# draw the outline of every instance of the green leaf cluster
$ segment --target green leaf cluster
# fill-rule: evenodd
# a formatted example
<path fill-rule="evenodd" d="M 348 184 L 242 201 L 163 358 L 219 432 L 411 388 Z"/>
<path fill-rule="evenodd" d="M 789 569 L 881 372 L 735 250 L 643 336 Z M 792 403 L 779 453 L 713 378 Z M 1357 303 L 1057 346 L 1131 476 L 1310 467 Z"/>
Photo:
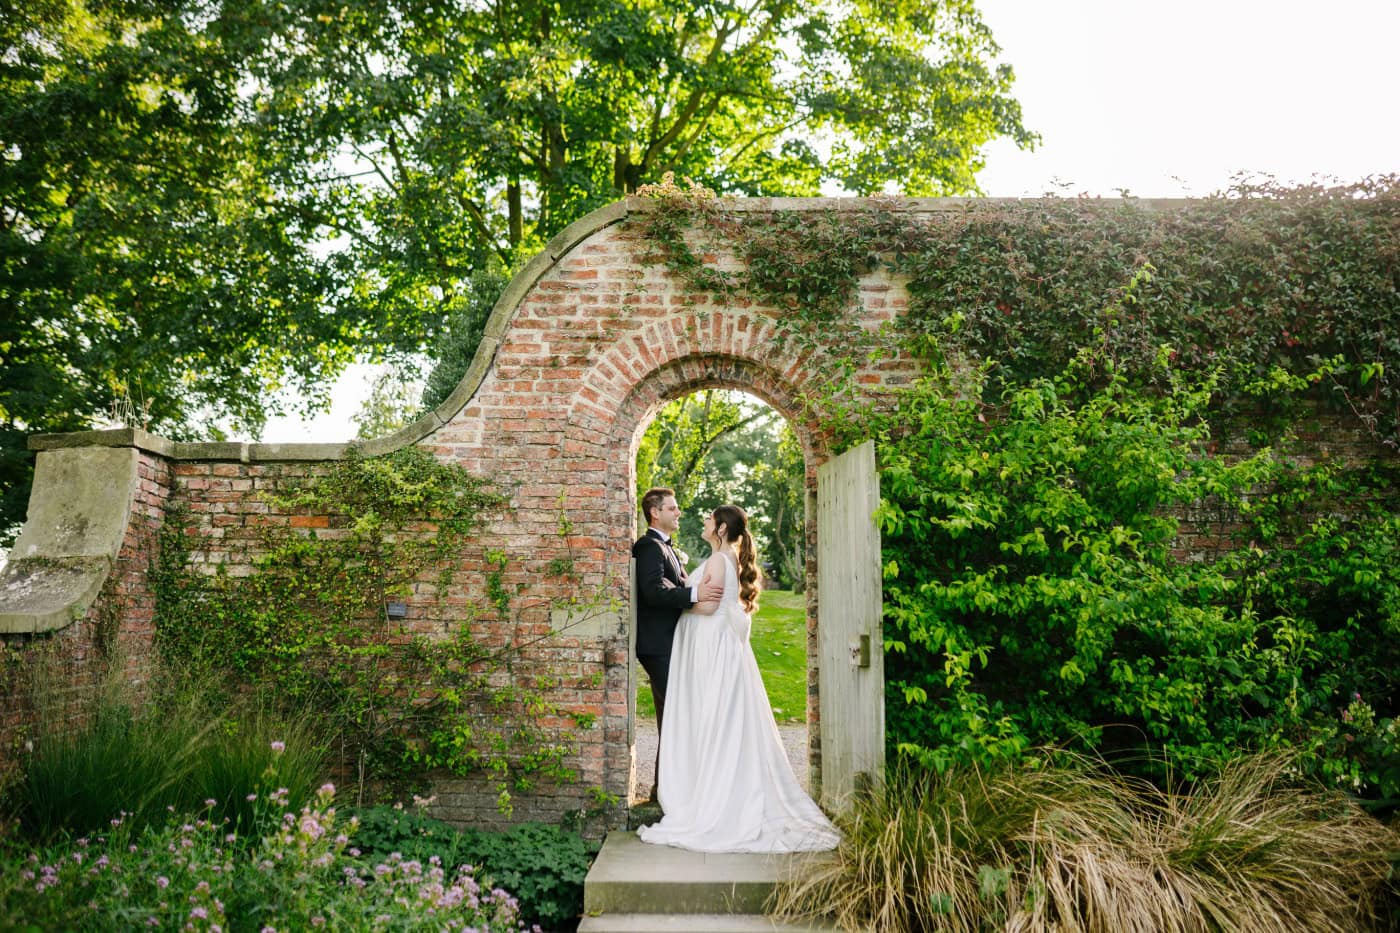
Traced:
<path fill-rule="evenodd" d="M 1082 352 L 1061 374 L 996 394 L 991 380 L 950 393 L 948 382 L 931 378 L 898 397 L 896 409 L 874 417 L 881 476 L 889 737 L 894 748 L 940 770 L 954 763 L 1017 759 L 1033 747 L 1065 743 L 1104 754 L 1121 767 L 1156 777 L 1202 774 L 1241 748 L 1287 746 L 1329 778 L 1373 799 L 1395 798 L 1400 747 L 1395 741 L 1400 566 L 1394 559 L 1397 505 L 1394 469 L 1300 465 L 1269 447 L 1240 458 L 1222 456 L 1205 418 L 1213 387 L 1163 370 L 1164 392 L 1134 387 L 1105 353 Z"/>
<path fill-rule="evenodd" d="M 429 398 L 448 395 L 479 339 L 477 275 L 515 268 L 573 220 L 672 171 L 739 195 L 815 194 L 827 183 L 864 195 L 894 184 L 907 195 L 973 192 L 982 146 L 1001 135 L 1032 146 L 1011 91 L 1014 77 L 972 3 L 929 6 L 901 0 L 710 2 L 508 0 L 487 4 L 430 0 L 39 0 L 8 6 L 0 24 L 6 66 L 0 72 L 0 305 L 0 530 L 21 519 L 31 462 L 23 450 L 26 433 L 89 428 L 125 381 L 151 399 L 150 427 L 180 439 L 234 428 L 258 432 L 286 383 L 320 403 L 331 380 L 355 355 L 402 360 L 435 344 L 446 365 Z"/>
<path fill-rule="evenodd" d="M 449 872 L 464 864 L 472 866 L 482 886 L 498 885 L 508 890 L 518 899 L 523 920 L 551 929 L 563 929 L 583 912 L 583 881 L 599 845 L 568 829 L 537 823 L 520 823 L 501 831 L 470 828 L 460 829 L 410 810 L 380 806 L 357 810 L 359 826 L 353 838 L 360 861 L 372 865 L 397 852 L 404 859 L 425 862 L 436 856 Z"/>

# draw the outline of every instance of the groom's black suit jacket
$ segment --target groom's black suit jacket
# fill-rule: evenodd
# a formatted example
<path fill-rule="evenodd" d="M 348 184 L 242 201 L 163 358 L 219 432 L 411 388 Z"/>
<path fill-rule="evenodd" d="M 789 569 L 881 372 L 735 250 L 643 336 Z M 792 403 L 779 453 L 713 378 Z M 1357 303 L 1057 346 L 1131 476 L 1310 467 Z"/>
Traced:
<path fill-rule="evenodd" d="M 638 594 L 636 654 L 641 655 L 669 655 L 677 623 L 682 612 L 691 607 L 690 593 L 678 561 L 659 533 L 649 528 L 647 533 L 634 543 L 631 553 L 636 561 Z M 666 587 L 666 580 L 674 586 Z"/>

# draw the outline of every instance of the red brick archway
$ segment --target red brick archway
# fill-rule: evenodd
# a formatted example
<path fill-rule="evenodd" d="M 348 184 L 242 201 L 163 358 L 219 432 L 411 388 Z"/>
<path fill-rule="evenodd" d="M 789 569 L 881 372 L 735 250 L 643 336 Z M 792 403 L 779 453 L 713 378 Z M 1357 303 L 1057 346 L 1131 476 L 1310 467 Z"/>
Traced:
<path fill-rule="evenodd" d="M 752 392 L 788 418 L 804 449 L 808 479 L 808 554 L 814 555 L 813 472 L 829 455 L 825 440 L 804 414 L 803 395 L 822 386 L 821 350 L 799 350 L 779 337 L 780 309 L 698 293 L 659 262 L 628 215 L 655 205 L 631 200 L 598 211 L 562 232 L 513 279 L 492 314 L 472 366 L 450 399 L 406 429 L 359 445 L 370 456 L 413 444 L 494 481 L 510 495 L 510 506 L 459 556 L 451 585 L 421 579 L 408 599 L 405 636 L 443 638 L 464 627 L 485 646 L 521 645 L 513 675 L 547 682 L 564 714 L 543 724 L 573 745 L 574 783 L 533 787 L 516 795 L 514 817 L 552 820 L 593 807 L 598 792 L 625 795 L 630 764 L 626 613 L 596 612 L 579 621 L 574 610 L 580 594 L 600 594 L 603 604 L 625 605 L 635 510 L 634 459 L 640 428 L 662 402 L 702 387 L 728 387 Z M 62 636 L 85 658 L 100 626 L 117 618 L 126 650 L 139 658 L 151 655 L 151 594 L 144 577 L 154 557 L 152 528 L 173 515 L 183 516 L 201 567 L 223 566 L 231 575 L 254 573 L 261 532 L 268 527 L 334 526 L 346 517 L 298 515 L 269 496 L 288 484 L 309 480 L 345 454 L 347 444 L 179 444 L 132 429 L 41 439 L 36 491 L 84 468 L 92 448 L 126 448 L 133 483 L 117 509 L 105 564 L 81 555 L 92 576 L 82 588 L 55 589 L 55 605 L 11 611 L 13 632 L 67 629 Z M 497 792 L 488 778 L 437 779 L 438 816 L 479 823 L 497 818 Z M 904 286 L 880 269 L 861 280 L 849 313 L 869 327 L 887 323 L 905 306 Z M 908 360 L 888 359 L 863 364 L 854 376 L 864 390 L 909 381 L 914 369 Z M 852 202 L 760 200 L 733 204 L 735 210 L 832 210 Z M 59 537 L 34 534 L 36 567 L 64 566 Z M 809 639 L 819 597 L 809 555 Z M 813 771 L 820 732 L 809 696 Z M 705 261 L 732 269 L 741 259 L 720 254 Z M 508 594 L 508 612 L 490 593 Z"/>

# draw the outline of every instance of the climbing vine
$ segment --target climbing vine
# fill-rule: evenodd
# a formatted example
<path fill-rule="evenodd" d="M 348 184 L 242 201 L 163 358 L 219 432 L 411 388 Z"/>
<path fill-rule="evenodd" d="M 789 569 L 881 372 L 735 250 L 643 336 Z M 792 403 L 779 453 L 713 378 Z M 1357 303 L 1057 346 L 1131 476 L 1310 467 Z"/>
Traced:
<path fill-rule="evenodd" d="M 232 689 L 267 688 L 285 702 L 318 710 L 362 794 L 369 781 L 400 781 L 434 768 L 461 774 L 484 772 L 494 781 L 502 809 L 510 809 L 511 792 L 530 788 L 538 779 L 571 780 L 575 776 L 565 763 L 573 749 L 544 723 L 561 712 L 549 697 L 556 680 L 546 671 L 526 682 L 508 673 L 519 644 L 489 649 L 472 636 L 470 621 L 481 613 L 503 622 L 511 618 L 513 594 L 502 580 L 509 561 L 504 551 L 486 553 L 485 606 L 446 605 L 458 559 L 486 516 L 505 507 L 505 497 L 490 484 L 413 446 L 382 457 L 368 458 L 353 450 L 323 473 L 262 497 L 276 513 L 304 517 L 323 528 L 268 524 L 250 554 L 251 573 L 236 574 L 220 563 L 212 573 L 199 571 L 192 558 L 203 543 L 187 534 L 188 516 L 170 515 L 151 582 L 157 597 L 156 633 L 163 658 L 174 667 L 199 669 Z M 385 610 L 393 601 L 414 607 L 414 631 Z"/>
<path fill-rule="evenodd" d="M 846 366 L 897 346 L 935 363 L 987 364 L 992 388 L 1020 386 L 1060 373 L 1084 346 L 1097 345 L 1125 378 L 1152 385 L 1162 371 L 1154 365 L 1164 347 L 1179 370 L 1218 375 L 1217 413 L 1295 398 L 1297 381 L 1319 373 L 1308 396 L 1350 412 L 1379 439 L 1394 447 L 1400 433 L 1400 176 L 1384 176 L 1340 187 L 1238 184 L 1220 196 L 1179 204 L 1058 199 L 950 204 L 933 219 L 894 200 L 825 211 L 741 210 L 700 190 L 663 185 L 649 191 L 654 207 L 631 215 L 652 255 L 689 287 L 724 299 L 749 298 L 779 309 L 783 332 L 813 345 L 844 346 Z M 911 301 L 895 332 L 860 328 L 855 297 L 861 278 L 882 267 L 906 281 Z M 724 254 L 739 260 L 731 266 L 717 260 Z"/>

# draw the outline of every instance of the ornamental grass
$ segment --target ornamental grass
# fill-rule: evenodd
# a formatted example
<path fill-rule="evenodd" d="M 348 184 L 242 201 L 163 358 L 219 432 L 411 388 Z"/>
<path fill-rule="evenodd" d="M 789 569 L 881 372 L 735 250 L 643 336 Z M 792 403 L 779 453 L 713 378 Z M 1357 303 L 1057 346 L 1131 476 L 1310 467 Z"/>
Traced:
<path fill-rule="evenodd" d="M 1168 793 L 1090 762 L 1055 754 L 1053 764 L 1034 762 L 993 771 L 958 766 L 939 773 L 905 767 L 894 770 L 882 787 L 857 801 L 838 821 L 844 840 L 831 860 L 803 864 L 803 875 L 779 886 L 769 910 L 789 918 L 827 916 L 844 928 L 901 931 L 1045 930 L 1162 933 L 1206 931 L 1353 931 L 1378 929 L 1400 835 L 1363 811 L 1352 799 L 1302 781 L 1288 757 L 1260 754 L 1231 761 L 1212 779 Z"/>
<path fill-rule="evenodd" d="M 119 815 L 130 829 L 163 822 L 171 811 L 211 810 L 210 817 L 236 831 L 251 827 L 254 797 L 279 787 L 287 789 L 290 805 L 297 808 L 311 798 L 324 773 L 325 744 L 313 715 L 275 712 L 271 704 L 251 697 L 220 704 L 195 684 L 148 699 L 132 695 L 119 682 L 100 693 L 75 726 L 72 720 L 45 709 L 47 698 L 40 696 L 41 722 L 20 762 L 21 774 L 4 792 L 4 808 L 33 840 L 50 840 L 62 834 L 79 836 L 106 828 Z"/>

